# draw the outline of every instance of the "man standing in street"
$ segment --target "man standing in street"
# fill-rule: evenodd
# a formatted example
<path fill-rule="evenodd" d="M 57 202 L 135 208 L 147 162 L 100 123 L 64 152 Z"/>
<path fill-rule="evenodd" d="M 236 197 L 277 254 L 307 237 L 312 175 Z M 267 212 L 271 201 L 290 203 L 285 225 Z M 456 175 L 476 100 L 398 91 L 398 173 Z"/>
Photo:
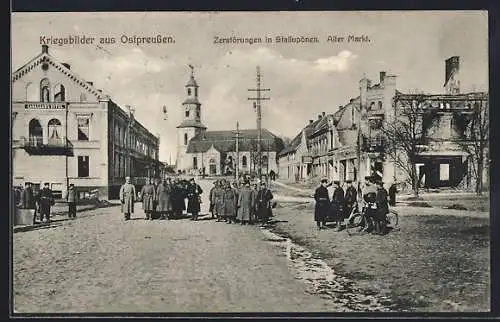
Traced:
<path fill-rule="evenodd" d="M 356 205 L 357 199 L 357 193 L 356 189 L 353 185 L 351 180 L 347 180 L 346 182 L 348 186 L 347 187 L 345 193 L 346 212 L 345 213 L 346 216 L 349 216 L 353 209 Z"/>
<path fill-rule="evenodd" d="M 271 215 L 272 217 L 272 210 L 271 201 L 274 197 L 271 191 L 266 187 L 266 183 L 262 181 L 261 186 L 261 188 L 258 193 L 257 196 L 257 209 L 258 217 L 263 219 L 262 220 L 263 225 L 264 225 L 269 222 Z"/>
<path fill-rule="evenodd" d="M 74 184 L 70 184 L 66 193 L 66 199 L 68 206 L 68 216 L 71 220 L 76 218 L 76 204 L 78 196 Z"/>
<path fill-rule="evenodd" d="M 40 215 L 40 220 L 42 223 L 45 216 L 47 224 L 48 223 L 50 223 L 50 214 L 51 208 L 55 203 L 55 202 L 52 191 L 49 187 L 49 183 L 44 183 L 44 187 L 39 193 Z"/>
<path fill-rule="evenodd" d="M 209 196 L 209 203 L 210 201 L 209 210 L 211 214 L 213 220 L 215 217 L 215 213 L 214 209 L 215 203 L 214 197 L 215 199 L 215 191 L 217 187 L 218 182 L 216 179 L 213 183 L 213 187 L 210 189 Z"/>
<path fill-rule="evenodd" d="M 191 178 L 188 186 L 187 189 L 188 207 L 187 212 L 192 214 L 191 220 L 197 221 L 196 220 L 198 219 L 198 215 L 201 209 L 200 205 L 201 203 L 201 195 L 203 191 L 200 186 L 196 183 L 194 178 Z"/>
<path fill-rule="evenodd" d="M 336 224 L 336 230 L 339 231 L 341 230 L 341 223 L 343 222 L 344 216 L 344 202 L 345 204 L 344 192 L 342 188 L 340 186 L 340 182 L 336 180 L 335 182 L 334 180 L 334 190 L 332 200 L 332 210 Z"/>
<path fill-rule="evenodd" d="M 165 218 L 172 219 L 172 214 L 171 216 L 172 211 L 171 192 L 172 188 L 169 180 L 164 179 L 157 189 L 155 198 L 157 201 L 157 211 L 160 216 L 159 219 L 167 219 Z"/>
<path fill-rule="evenodd" d="M 326 188 L 327 184 L 327 179 L 322 179 L 321 184 L 315 191 L 314 198 L 316 202 L 315 207 L 314 219 L 316 222 L 318 229 L 325 228 L 325 224 L 326 224 L 325 220 L 331 210 L 331 206 L 330 202 L 328 189 Z"/>
<path fill-rule="evenodd" d="M 145 219 L 148 220 L 153 219 L 153 205 L 155 198 L 155 188 L 153 184 L 152 178 L 148 178 L 148 180 L 141 190 L 141 195 L 142 207 L 144 211 L 145 215 Z"/>
<path fill-rule="evenodd" d="M 394 181 L 389 188 L 388 194 L 389 196 L 389 205 L 392 206 L 396 206 L 396 195 L 398 191 L 397 187 L 397 183 L 398 182 Z"/>
<path fill-rule="evenodd" d="M 254 191 L 250 187 L 250 183 L 248 182 L 240 189 L 237 201 L 238 215 L 241 220 L 241 223 L 244 224 L 250 221 L 251 210 L 253 210 L 255 197 L 254 196 Z"/>
<path fill-rule="evenodd" d="M 126 176 L 126 183 L 121 186 L 119 195 L 121 203 L 121 211 L 124 215 L 124 219 L 127 221 L 130 220 L 131 213 L 134 213 L 134 204 L 136 200 L 136 190 L 134 185 L 130 183 L 132 178 Z"/>
<path fill-rule="evenodd" d="M 378 180 L 377 183 L 377 191 L 376 198 L 377 210 L 377 214 L 375 222 L 375 232 L 378 234 L 384 234 L 386 230 L 386 220 L 385 222 L 386 215 L 389 211 L 388 200 L 388 194 L 386 190 L 383 185 L 384 184 L 382 180 Z"/>
<path fill-rule="evenodd" d="M 365 177 L 366 185 L 363 191 L 363 198 L 366 203 L 365 209 L 367 224 L 365 230 L 367 232 L 373 232 L 375 227 L 375 222 L 377 215 L 377 206 L 376 204 L 377 188 L 372 177 Z"/>
<path fill-rule="evenodd" d="M 21 191 L 20 202 L 20 208 L 34 210 L 33 215 L 33 224 L 35 224 L 36 220 L 36 203 L 35 198 L 32 187 L 31 186 L 31 182 L 26 182 L 25 185 L 25 189 Z"/>

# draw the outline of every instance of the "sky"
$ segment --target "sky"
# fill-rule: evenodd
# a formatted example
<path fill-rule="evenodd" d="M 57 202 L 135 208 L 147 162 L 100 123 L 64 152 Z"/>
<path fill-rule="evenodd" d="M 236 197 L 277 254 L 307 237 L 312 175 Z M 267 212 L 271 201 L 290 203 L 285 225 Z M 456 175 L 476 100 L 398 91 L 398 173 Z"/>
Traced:
<path fill-rule="evenodd" d="M 20 13 L 12 13 L 12 71 L 16 70 L 41 52 L 40 37 L 65 37 L 74 35 L 92 37 L 115 37 L 116 44 L 70 45 L 50 45 L 49 53 L 59 61 L 69 63 L 73 72 L 111 96 L 112 100 L 121 106 L 130 105 L 136 109 L 136 118 L 153 133 L 160 136 L 160 160 L 173 162 L 176 154 L 176 127 L 183 119 L 182 101 L 186 98 L 185 86 L 190 74 L 189 64 L 194 66 L 195 77 L 198 83 L 202 122 L 211 130 L 234 130 L 238 121 L 241 128 L 256 128 L 256 114 L 248 97 L 255 95 L 247 90 L 256 86 L 256 66 L 260 66 L 262 75 L 262 87 L 271 89 L 264 94 L 271 99 L 262 104 L 263 126 L 277 135 L 292 138 L 312 119 L 323 112 L 332 113 L 359 94 L 359 79 L 365 75 L 378 84 L 380 70 L 397 76 L 397 89 L 403 92 L 418 90 L 430 93 L 443 93 L 445 60 L 452 56 L 460 56 L 460 83 L 462 92 L 488 89 L 488 19 L 486 11 L 398 11 L 354 12 L 210 12 Z M 319 43 L 297 44 L 270 43 L 250 44 L 214 44 L 214 37 L 233 37 L 258 37 L 293 36 L 318 37 Z M 159 35 L 174 37 L 176 43 L 138 45 L 121 43 L 121 35 L 147 37 Z M 342 37 L 355 36 L 367 36 L 370 41 L 359 43 L 336 43 L 326 41 L 329 35 Z M 167 106 L 168 118 L 164 119 L 163 106 Z"/>

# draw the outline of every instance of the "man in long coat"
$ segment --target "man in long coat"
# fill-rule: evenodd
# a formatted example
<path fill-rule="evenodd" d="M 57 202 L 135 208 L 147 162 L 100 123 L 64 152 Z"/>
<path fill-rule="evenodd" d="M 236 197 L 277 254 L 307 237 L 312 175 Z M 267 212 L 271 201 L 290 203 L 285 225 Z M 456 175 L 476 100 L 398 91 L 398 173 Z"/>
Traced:
<path fill-rule="evenodd" d="M 183 215 L 182 214 L 185 209 L 185 203 L 184 199 L 185 197 L 185 191 L 182 185 L 182 184 L 178 178 L 176 178 L 172 186 L 171 194 L 172 210 L 174 213 L 175 218 L 179 218 Z"/>
<path fill-rule="evenodd" d="M 334 181 L 334 190 L 332 200 L 332 207 L 333 217 L 336 222 L 336 227 L 339 232 L 341 228 L 341 222 L 343 221 L 344 217 L 344 202 L 345 204 L 344 192 L 342 188 L 340 186 L 340 182 L 338 181 Z"/>
<path fill-rule="evenodd" d="M 145 215 L 145 219 L 148 220 L 153 219 L 153 213 L 152 215 L 153 209 L 154 211 L 153 205 L 155 198 L 155 188 L 153 184 L 153 180 L 148 178 L 148 182 L 142 187 L 141 192 L 142 207 L 144 211 Z"/>
<path fill-rule="evenodd" d="M 214 189 L 211 201 L 213 204 L 213 210 L 217 219 L 218 223 L 219 222 L 223 221 L 224 217 L 224 188 L 223 183 L 224 185 L 224 180 L 220 181 L 217 181 L 217 183 Z"/>
<path fill-rule="evenodd" d="M 214 191 L 215 191 L 218 184 L 218 182 L 216 179 L 213 183 L 213 187 L 210 189 L 209 196 L 209 203 L 210 203 L 209 207 L 209 211 L 211 214 L 213 220 L 215 217 L 215 213 L 214 208 L 215 204 L 214 199 Z"/>
<path fill-rule="evenodd" d="M 129 182 L 131 181 L 130 177 L 126 177 L 126 183 L 121 186 L 119 195 L 121 203 L 121 211 L 124 215 L 124 218 L 126 221 L 130 219 L 131 214 L 134 213 L 134 204 L 136 200 L 136 190 L 134 185 Z"/>
<path fill-rule="evenodd" d="M 191 214 L 192 215 L 191 220 L 197 221 L 196 220 L 198 219 L 198 215 L 201 209 L 200 205 L 201 203 L 201 195 L 203 191 L 200 186 L 196 183 L 194 178 L 191 178 L 187 188 L 188 207 L 187 212 Z"/>
<path fill-rule="evenodd" d="M 160 219 L 171 218 L 172 205 L 171 198 L 172 188 L 169 182 L 164 179 L 157 189 L 156 193 L 157 207 L 157 211 L 160 215 Z"/>
<path fill-rule="evenodd" d="M 253 192 L 253 197 L 254 199 L 252 205 L 253 203 L 253 205 L 250 211 L 250 221 L 253 225 L 254 222 L 259 222 L 260 220 L 257 215 L 257 196 L 259 191 L 258 186 L 256 183 L 252 185 L 251 188 Z"/>
<path fill-rule="evenodd" d="M 26 182 L 25 185 L 25 189 L 21 191 L 20 202 L 20 208 L 34 210 L 33 219 L 33 225 L 36 221 L 36 201 L 35 196 L 33 190 L 31 186 L 31 182 Z"/>
<path fill-rule="evenodd" d="M 68 216 L 71 220 L 76 218 L 76 203 L 78 198 L 78 194 L 74 186 L 74 184 L 70 184 L 65 197 L 66 200 L 68 205 Z"/>
<path fill-rule="evenodd" d="M 238 208 L 238 212 L 243 224 L 250 221 L 251 210 L 254 206 L 255 196 L 254 192 L 251 188 L 249 183 L 246 183 L 241 189 L 238 198 L 238 202 L 237 204 Z"/>
<path fill-rule="evenodd" d="M 153 204 L 153 210 L 151 214 L 151 218 L 156 218 L 160 217 L 157 215 L 157 203 L 158 205 L 157 194 L 158 188 L 161 183 L 161 181 L 159 178 L 155 178 L 153 182 L 154 195 Z"/>
<path fill-rule="evenodd" d="M 330 201 L 328 189 L 326 188 L 327 184 L 327 179 L 322 179 L 321 184 L 315 191 L 314 198 L 316 202 L 315 207 L 314 219 L 316 222 L 318 229 L 325 228 L 326 224 L 325 220 L 331 210 L 331 206 Z"/>
<path fill-rule="evenodd" d="M 231 224 L 236 219 L 238 202 L 238 192 L 233 188 L 231 186 L 230 182 L 226 180 L 225 185 L 223 192 L 223 204 L 224 206 L 223 215 L 225 222 Z"/>
<path fill-rule="evenodd" d="M 394 181 L 389 188 L 388 192 L 389 196 L 389 205 L 392 206 L 396 206 L 396 195 L 398 192 L 397 185 L 397 183 L 398 182 Z"/>
<path fill-rule="evenodd" d="M 262 219 L 263 224 L 267 223 L 272 215 L 272 209 L 271 200 L 273 199 L 273 195 L 271 191 L 266 187 L 266 183 L 262 181 L 261 185 L 261 189 L 258 191 L 257 198 L 257 205 L 256 203 L 257 211 L 257 216 Z"/>
<path fill-rule="evenodd" d="M 50 216 L 51 206 L 53 206 L 55 202 L 52 191 L 49 187 L 49 183 L 45 183 L 44 187 L 41 191 L 40 189 L 38 200 L 39 200 L 40 208 L 40 221 L 42 222 L 44 217 L 46 217 L 46 222 L 50 222 Z"/>
<path fill-rule="evenodd" d="M 377 214 L 375 220 L 375 234 L 384 234 L 386 230 L 386 215 L 389 211 L 388 198 L 388 191 L 384 188 L 383 184 L 384 184 L 382 180 L 378 180 L 376 184 L 377 184 L 376 202 L 377 206 Z"/>

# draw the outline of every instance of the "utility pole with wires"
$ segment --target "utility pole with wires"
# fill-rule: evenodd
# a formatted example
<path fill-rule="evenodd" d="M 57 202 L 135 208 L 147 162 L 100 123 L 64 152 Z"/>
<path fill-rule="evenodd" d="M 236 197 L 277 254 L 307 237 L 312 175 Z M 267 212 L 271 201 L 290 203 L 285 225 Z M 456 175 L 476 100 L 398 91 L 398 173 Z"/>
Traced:
<path fill-rule="evenodd" d="M 235 150 L 236 154 L 235 168 L 235 178 L 237 181 L 238 183 L 239 177 L 239 141 L 240 133 L 241 133 L 239 129 L 239 122 L 237 122 L 236 125 L 236 131 L 233 132 L 234 135 L 235 133 L 235 137 L 234 137 L 236 141 L 235 146 L 236 146 Z"/>
<path fill-rule="evenodd" d="M 262 134 L 262 125 L 261 127 L 262 119 L 262 106 L 261 102 L 265 100 L 270 100 L 270 98 L 262 97 L 262 92 L 269 91 L 271 90 L 268 88 L 261 88 L 261 79 L 262 77 L 260 71 L 260 66 L 257 66 L 257 88 L 251 89 L 247 91 L 256 92 L 256 97 L 249 97 L 248 100 L 254 101 L 253 106 L 256 111 L 257 115 L 257 129 L 258 133 L 257 146 L 258 172 L 258 179 L 261 180 L 262 174 L 262 150 L 261 146 Z"/>

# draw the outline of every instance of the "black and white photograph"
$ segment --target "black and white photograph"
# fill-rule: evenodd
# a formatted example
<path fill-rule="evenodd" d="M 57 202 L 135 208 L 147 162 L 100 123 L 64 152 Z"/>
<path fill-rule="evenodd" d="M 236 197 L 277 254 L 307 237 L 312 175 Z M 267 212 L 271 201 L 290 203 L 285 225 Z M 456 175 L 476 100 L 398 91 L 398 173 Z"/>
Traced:
<path fill-rule="evenodd" d="M 360 314 L 491 312 L 490 211 L 490 155 L 488 11 L 388 11 L 160 12 L 13 12 L 11 16 L 11 298 L 12 314 L 195 313 L 359 313 Z"/>

